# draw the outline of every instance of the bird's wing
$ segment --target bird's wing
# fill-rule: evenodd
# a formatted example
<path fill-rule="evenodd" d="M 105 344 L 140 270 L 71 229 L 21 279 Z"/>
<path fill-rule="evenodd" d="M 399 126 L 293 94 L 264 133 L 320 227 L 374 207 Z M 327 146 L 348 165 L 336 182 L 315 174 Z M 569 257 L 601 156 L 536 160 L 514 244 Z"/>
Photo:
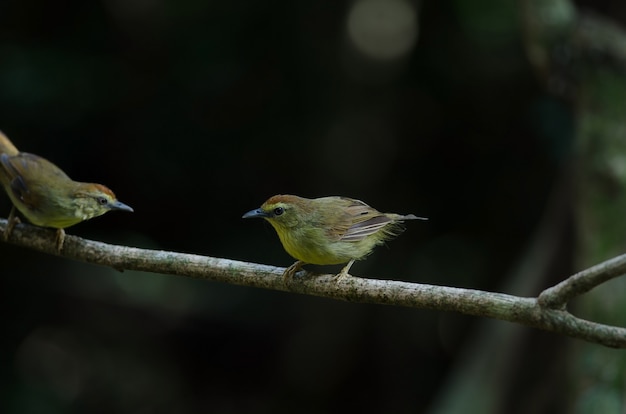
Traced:
<path fill-rule="evenodd" d="M 329 234 L 334 235 L 339 240 L 352 242 L 361 240 L 379 231 L 389 224 L 391 219 L 360 200 L 342 198 L 344 214 L 339 216 L 339 220 L 329 229 Z"/>
<path fill-rule="evenodd" d="M 27 153 L 20 153 L 12 157 L 7 154 L 0 154 L 0 164 L 9 184 L 9 187 L 14 196 L 26 205 L 31 207 L 39 205 L 40 191 L 35 190 L 39 187 L 47 185 L 39 180 L 53 176 L 65 179 L 69 179 L 65 173 L 53 164 L 41 157 Z"/>
<path fill-rule="evenodd" d="M 28 206 L 36 205 L 32 195 L 21 171 L 22 169 L 27 168 L 27 161 L 18 156 L 10 156 L 6 153 L 0 154 L 0 164 L 3 169 L 2 173 L 8 185 L 7 191 L 11 191 L 14 197 Z"/>

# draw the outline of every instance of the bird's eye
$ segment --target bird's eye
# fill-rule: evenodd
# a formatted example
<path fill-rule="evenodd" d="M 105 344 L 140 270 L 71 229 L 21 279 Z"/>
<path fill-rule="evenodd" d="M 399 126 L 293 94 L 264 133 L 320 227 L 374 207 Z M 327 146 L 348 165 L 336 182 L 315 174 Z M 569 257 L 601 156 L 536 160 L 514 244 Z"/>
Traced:
<path fill-rule="evenodd" d="M 279 216 L 283 214 L 284 212 L 284 208 L 282 207 L 276 207 L 273 211 L 274 216 Z"/>
<path fill-rule="evenodd" d="M 100 205 L 104 205 L 108 204 L 108 202 L 107 198 L 103 197 L 97 197 L 97 201 Z"/>

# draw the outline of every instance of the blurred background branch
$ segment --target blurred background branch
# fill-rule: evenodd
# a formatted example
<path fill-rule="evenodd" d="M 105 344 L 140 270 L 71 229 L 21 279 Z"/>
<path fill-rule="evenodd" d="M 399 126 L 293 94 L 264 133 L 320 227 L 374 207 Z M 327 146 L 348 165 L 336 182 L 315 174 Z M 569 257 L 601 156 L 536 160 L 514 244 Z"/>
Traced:
<path fill-rule="evenodd" d="M 549 92 L 569 103 L 575 115 L 575 143 L 572 162 L 572 175 L 575 184 L 572 198 L 576 236 L 574 263 L 576 268 L 583 269 L 614 256 L 622 254 L 626 245 L 626 223 L 623 219 L 626 203 L 626 122 L 624 103 L 626 99 L 626 31 L 610 16 L 602 16 L 584 8 L 569 0 L 521 0 L 521 21 L 525 34 L 525 47 L 532 66 Z M 570 373 L 567 388 L 574 397 L 569 404 L 568 410 L 576 412 L 624 412 L 626 408 L 626 378 L 623 370 L 626 365 L 626 355 L 618 353 L 600 353 L 584 344 L 573 344 L 568 350 L 566 363 Z M 611 283 L 601 285 L 590 295 L 586 295 L 576 302 L 575 309 L 594 319 L 620 325 L 626 324 L 626 308 L 620 293 L 626 291 L 626 280 L 620 278 Z M 608 275 L 603 268 L 592 268 L 579 274 L 581 281 L 575 277 L 547 292 L 540 299 L 555 305 L 560 301 L 567 301 L 574 284 L 580 289 L 596 270 L 601 275 Z M 608 367 L 622 367 L 613 374 Z M 620 257 L 612 263 L 619 269 Z"/>
<path fill-rule="evenodd" d="M 518 0 L 518 7 L 523 46 L 532 69 L 548 93 L 573 109 L 574 144 L 572 155 L 564 166 L 562 176 L 569 177 L 554 188 L 553 200 L 558 193 L 562 202 L 545 216 L 551 223 L 544 221 L 525 259 L 510 277 L 519 283 L 530 276 L 544 273 L 557 255 L 554 243 L 574 239 L 572 263 L 575 269 L 582 269 L 621 254 L 626 243 L 626 229 L 621 218 L 625 207 L 624 157 L 626 153 L 626 121 L 623 104 L 626 100 L 626 34 L 620 25 L 570 0 Z M 516 351 L 514 343 L 521 340 L 521 333 L 513 329 L 504 330 L 486 322 L 484 328 L 476 331 L 469 350 L 450 376 L 448 383 L 435 400 L 430 413 L 468 412 L 477 413 L 506 411 L 506 396 L 516 400 Z M 553 399 L 551 393 L 540 390 L 566 389 L 565 393 L 576 396 L 563 404 L 558 404 L 548 411 L 588 413 L 597 412 L 622 412 L 626 409 L 624 368 L 626 363 L 623 353 L 599 352 L 591 346 L 577 343 L 558 349 L 551 360 L 552 370 L 537 378 L 535 392 L 520 405 L 519 412 L 536 411 L 540 405 L 545 411 Z M 592 318 L 622 325 L 626 323 L 623 301 L 617 297 L 626 287 L 624 277 L 604 285 L 569 305 L 578 312 L 584 312 Z M 580 282 L 589 282 L 595 270 L 598 277 L 611 277 L 602 264 L 579 273 L 581 280 L 574 276 L 543 292 L 539 302 L 556 306 L 570 299 L 568 289 Z M 552 253 L 552 258 L 541 262 L 536 251 L 547 247 Z M 554 226 L 567 218 L 575 228 L 575 235 L 570 235 L 565 226 Z M 486 376 L 488 386 L 476 386 L 476 376 Z M 622 256 L 614 258 L 615 270 L 620 273 Z M 495 329 L 500 332 L 501 341 L 491 341 Z M 562 382 L 561 370 L 568 371 L 567 382 Z M 538 271 L 528 271 L 528 262 L 533 263 Z M 585 288 L 577 284 L 576 291 Z"/>

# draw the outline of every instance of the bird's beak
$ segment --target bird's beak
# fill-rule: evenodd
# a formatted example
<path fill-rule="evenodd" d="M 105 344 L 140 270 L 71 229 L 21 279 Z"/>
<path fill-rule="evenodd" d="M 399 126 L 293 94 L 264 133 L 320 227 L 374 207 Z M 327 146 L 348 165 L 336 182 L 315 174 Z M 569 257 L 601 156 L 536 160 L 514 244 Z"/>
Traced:
<path fill-rule="evenodd" d="M 265 218 L 270 217 L 270 215 L 261 209 L 259 208 L 250 211 L 246 213 L 241 217 L 244 218 Z"/>
<path fill-rule="evenodd" d="M 111 210 L 119 210 L 123 211 L 134 212 L 133 208 L 119 201 L 115 201 L 115 202 L 110 204 L 109 206 Z"/>

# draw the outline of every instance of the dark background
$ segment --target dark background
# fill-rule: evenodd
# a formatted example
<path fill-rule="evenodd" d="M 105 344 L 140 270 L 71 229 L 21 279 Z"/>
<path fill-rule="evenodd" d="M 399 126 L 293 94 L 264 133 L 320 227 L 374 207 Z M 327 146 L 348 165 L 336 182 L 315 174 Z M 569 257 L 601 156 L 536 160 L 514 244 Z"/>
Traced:
<path fill-rule="evenodd" d="M 500 291 L 537 228 L 556 178 L 567 160 L 573 135 L 572 112 L 566 102 L 550 96 L 535 76 L 525 56 L 516 2 L 493 0 L 428 1 L 403 4 L 415 13 L 414 40 L 404 31 L 390 45 L 409 42 L 405 52 L 393 57 L 368 56 L 351 38 L 349 28 L 357 2 L 111 0 L 90 2 L 76 0 L 5 0 L 0 3 L 0 127 L 22 151 L 37 153 L 60 165 L 73 179 L 104 183 L 136 211 L 132 214 L 113 213 L 68 229 L 68 233 L 113 243 L 194 253 L 283 266 L 292 264 L 268 223 L 241 220 L 241 215 L 277 193 L 307 196 L 343 195 L 361 199 L 383 211 L 427 215 L 429 222 L 409 222 L 407 232 L 352 268 L 355 275 Z M 137 272 L 120 272 L 0 244 L 0 306 L 3 332 L 0 347 L 0 410 L 11 413 L 294 412 L 420 412 L 430 407 L 480 320 L 455 314 L 358 304 Z M 572 340 L 525 329 L 532 352 L 519 352 L 519 365 L 510 370 L 522 394 L 534 384 L 552 352 Z M 621 1 L 577 2 L 625 22 L 626 7 Z M 522 396 L 509 396 L 506 409 L 518 407 Z M 0 215 L 8 215 L 10 202 L 1 196 Z M 557 281 L 567 276 L 568 267 L 550 277 Z"/>

